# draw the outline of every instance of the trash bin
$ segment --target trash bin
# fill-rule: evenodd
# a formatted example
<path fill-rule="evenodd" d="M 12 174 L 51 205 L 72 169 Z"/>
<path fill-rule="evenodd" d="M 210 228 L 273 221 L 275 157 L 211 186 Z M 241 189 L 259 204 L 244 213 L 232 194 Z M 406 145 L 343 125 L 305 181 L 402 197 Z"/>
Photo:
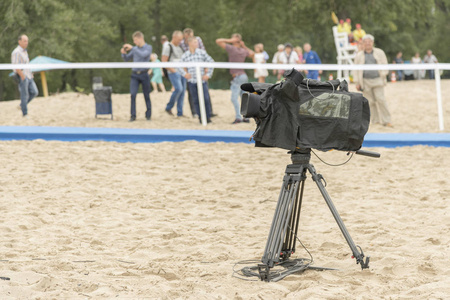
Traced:
<path fill-rule="evenodd" d="M 96 116 L 95 116 L 97 119 L 97 115 L 102 115 L 109 114 L 111 115 L 111 119 L 113 119 L 112 105 L 112 101 L 111 97 L 112 93 L 112 87 L 108 86 L 105 86 L 94 89 L 93 92 L 95 100 L 96 110 Z"/>

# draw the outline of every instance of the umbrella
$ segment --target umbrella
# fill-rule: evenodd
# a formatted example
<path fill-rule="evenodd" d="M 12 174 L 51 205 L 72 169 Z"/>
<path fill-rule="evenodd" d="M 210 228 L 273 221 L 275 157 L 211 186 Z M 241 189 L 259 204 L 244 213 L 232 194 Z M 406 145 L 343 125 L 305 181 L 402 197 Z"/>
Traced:
<path fill-rule="evenodd" d="M 51 64 L 64 63 L 68 63 L 68 62 L 48 57 L 44 56 L 38 56 L 36 57 L 30 61 L 30 64 Z M 45 71 L 50 69 L 31 69 L 32 72 L 40 72 L 43 91 L 44 97 L 48 97 L 48 89 Z"/>

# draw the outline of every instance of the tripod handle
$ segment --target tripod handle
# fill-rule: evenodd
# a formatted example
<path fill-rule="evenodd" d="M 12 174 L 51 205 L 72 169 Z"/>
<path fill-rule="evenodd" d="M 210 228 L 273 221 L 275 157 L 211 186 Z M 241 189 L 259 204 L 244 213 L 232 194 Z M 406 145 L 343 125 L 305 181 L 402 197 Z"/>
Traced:
<path fill-rule="evenodd" d="M 355 153 L 355 154 L 362 155 L 370 157 L 379 158 L 381 156 L 380 153 L 374 152 L 375 151 L 361 150 L 357 150 Z"/>

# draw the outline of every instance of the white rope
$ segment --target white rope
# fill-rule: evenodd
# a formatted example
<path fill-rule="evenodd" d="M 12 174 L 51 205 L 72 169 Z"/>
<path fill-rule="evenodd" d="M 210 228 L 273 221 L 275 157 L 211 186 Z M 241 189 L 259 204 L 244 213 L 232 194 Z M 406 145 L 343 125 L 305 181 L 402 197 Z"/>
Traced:
<path fill-rule="evenodd" d="M 67 69 L 112 69 L 151 68 L 177 68 L 194 67 L 207 68 L 230 69 L 255 69 L 259 68 L 280 70 L 284 69 L 288 70 L 293 68 L 303 70 L 393 70 L 450 70 L 450 63 L 426 64 L 375 64 L 353 65 L 323 64 L 273 64 L 269 63 L 265 64 L 217 62 L 212 63 L 200 62 L 163 62 L 155 63 L 147 62 L 143 63 L 123 62 L 93 62 L 91 63 L 69 63 L 47 64 L 0 64 L 0 70 L 27 69 L 44 70 Z"/>
<path fill-rule="evenodd" d="M 150 62 L 140 63 L 114 62 L 93 62 L 91 63 L 69 63 L 47 64 L 0 64 L 0 70 L 29 69 L 33 71 L 38 71 L 62 69 L 120 69 L 143 68 L 178 68 L 193 67 L 197 68 L 238 69 L 255 69 L 262 68 L 272 70 L 286 70 L 294 68 L 300 70 L 330 70 L 328 71 L 358 70 L 435 70 L 436 75 L 435 80 L 436 86 L 439 126 L 440 131 L 444 130 L 444 125 L 439 70 L 450 70 L 450 63 L 426 64 L 375 64 L 353 65 L 325 64 L 270 64 L 240 63 L 218 62 L 211 63 L 197 62 L 164 62 L 154 63 Z M 202 124 L 206 125 L 204 113 L 202 114 Z M 199 96 L 199 101 L 204 104 L 204 98 Z"/>

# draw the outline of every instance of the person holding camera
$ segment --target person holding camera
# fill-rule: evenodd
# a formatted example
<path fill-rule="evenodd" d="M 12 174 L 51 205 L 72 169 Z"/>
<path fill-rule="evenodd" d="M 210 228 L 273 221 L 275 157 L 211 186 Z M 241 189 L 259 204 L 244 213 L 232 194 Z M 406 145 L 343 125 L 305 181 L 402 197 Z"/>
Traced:
<path fill-rule="evenodd" d="M 28 113 L 27 106 L 32 99 L 38 95 L 38 90 L 36 84 L 33 79 L 33 75 L 30 69 L 15 69 L 14 72 L 18 82 L 19 89 L 21 100 L 20 106 L 24 117 L 26 117 Z M 11 64 L 29 64 L 29 58 L 27 50 L 28 44 L 28 37 L 25 35 L 20 35 L 18 38 L 18 45 L 13 51 L 11 55 Z"/>
<path fill-rule="evenodd" d="M 364 97 L 368 99 L 370 108 L 371 120 L 372 123 L 381 123 L 383 126 L 392 127 L 390 113 L 384 95 L 384 87 L 387 82 L 386 76 L 388 75 L 388 70 L 354 70 L 354 80 L 356 84 L 356 89 L 363 92 Z M 374 37 L 367 33 L 363 38 L 364 51 L 358 52 L 355 58 L 355 64 L 387 64 L 387 58 L 383 50 L 374 47 Z"/>
<path fill-rule="evenodd" d="M 139 86 L 141 83 L 147 110 L 145 114 L 147 120 L 151 120 L 151 106 L 150 93 L 151 89 L 150 82 L 150 78 L 148 72 L 148 68 L 132 68 L 132 73 L 130 83 L 131 105 L 131 113 L 130 122 L 136 121 L 136 96 L 138 92 Z M 121 54 L 124 61 L 130 61 L 131 59 L 135 62 L 149 62 L 153 47 L 145 42 L 143 33 L 139 31 L 132 34 L 133 41 L 136 46 L 133 46 L 125 43 L 121 49 Z"/>
<path fill-rule="evenodd" d="M 229 62 L 234 62 L 241 63 L 245 62 L 246 57 L 253 58 L 254 53 L 251 49 L 247 48 L 242 40 L 242 36 L 238 33 L 234 33 L 229 39 L 225 38 L 220 38 L 216 40 L 216 44 L 227 51 L 229 59 Z M 235 111 L 235 121 L 231 124 L 236 124 L 244 122 L 248 123 L 250 119 L 243 118 L 240 112 L 239 96 L 244 92 L 240 89 L 241 84 L 248 82 L 248 78 L 244 70 L 245 69 L 230 69 L 230 73 L 232 77 L 231 86 L 231 101 L 233 104 Z"/>

